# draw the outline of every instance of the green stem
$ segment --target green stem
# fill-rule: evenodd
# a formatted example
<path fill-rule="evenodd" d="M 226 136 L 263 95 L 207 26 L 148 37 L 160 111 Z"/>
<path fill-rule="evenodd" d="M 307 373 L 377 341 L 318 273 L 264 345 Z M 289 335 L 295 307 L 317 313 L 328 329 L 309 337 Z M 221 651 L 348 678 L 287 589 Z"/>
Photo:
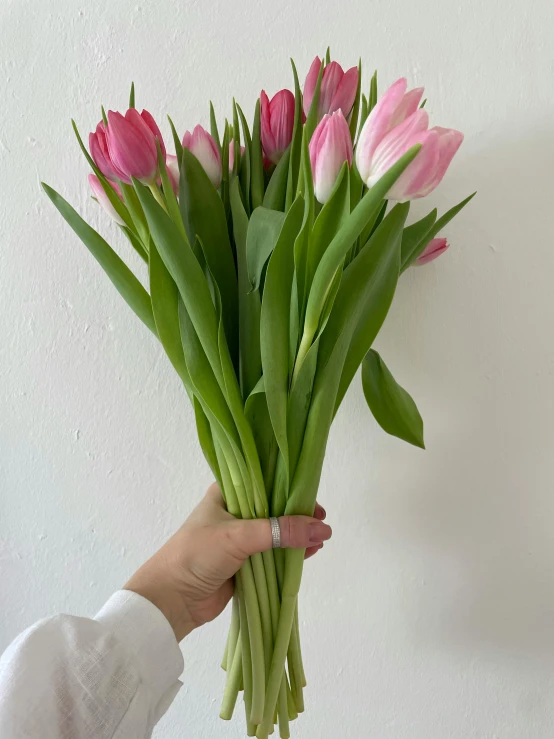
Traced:
<path fill-rule="evenodd" d="M 220 714 L 220 719 L 229 720 L 232 718 L 238 695 L 242 678 L 242 647 L 241 642 L 238 642 L 234 653 L 228 674 Z"/>
<path fill-rule="evenodd" d="M 234 657 L 234 653 L 236 649 L 239 636 L 239 610 L 238 597 L 234 596 L 232 603 L 232 616 L 226 644 L 225 651 L 221 666 L 225 670 L 231 665 Z"/>
<path fill-rule="evenodd" d="M 239 598 L 240 620 L 240 630 L 242 661 L 242 673 L 244 692 L 244 698 L 246 715 L 247 733 L 249 737 L 255 736 L 256 728 L 251 719 L 253 681 L 251 652 L 248 628 L 248 622 L 243 590 L 242 589 L 242 579 L 239 572 L 235 577 L 236 587 Z"/>
<path fill-rule="evenodd" d="M 297 597 L 301 580 L 305 552 L 301 549 L 288 549 L 285 553 L 285 575 L 283 584 L 280 617 L 266 693 L 262 728 L 266 731 L 271 727 L 279 693 L 295 615 Z M 256 735 L 260 737 L 260 732 Z"/>
<path fill-rule="evenodd" d="M 250 560 L 247 559 L 236 576 L 241 581 L 243 597 L 245 604 L 250 642 L 252 678 L 252 705 L 250 715 L 251 722 L 256 725 L 262 722 L 264 707 L 264 695 L 266 682 L 264 652 L 265 652 L 257 594 Z"/>

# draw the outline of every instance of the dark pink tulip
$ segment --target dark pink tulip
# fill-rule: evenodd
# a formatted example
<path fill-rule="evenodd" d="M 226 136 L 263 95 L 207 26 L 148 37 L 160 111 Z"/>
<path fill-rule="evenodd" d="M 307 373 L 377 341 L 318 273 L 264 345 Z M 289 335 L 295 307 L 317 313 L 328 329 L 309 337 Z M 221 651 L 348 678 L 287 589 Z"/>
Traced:
<path fill-rule="evenodd" d="M 204 129 L 201 125 L 197 125 L 192 132 L 185 132 L 182 143 L 183 147 L 191 151 L 198 160 L 202 166 L 215 188 L 219 187 L 222 177 L 222 165 L 220 151 L 214 139 L 209 132 Z"/>
<path fill-rule="evenodd" d="M 89 149 L 92 157 L 95 163 L 104 176 L 111 180 L 117 180 L 119 177 L 112 163 L 109 155 L 106 134 L 106 129 L 102 120 L 97 125 L 95 132 L 89 134 Z"/>
<path fill-rule="evenodd" d="M 358 69 L 354 66 L 345 72 L 338 63 L 333 61 L 325 67 L 322 79 L 318 104 L 318 118 L 340 109 L 346 118 L 352 109 L 356 95 L 358 82 Z M 303 98 L 304 112 L 308 114 L 313 98 L 322 60 L 317 56 L 313 61 L 305 81 Z"/>
<path fill-rule="evenodd" d="M 110 201 L 101 183 L 97 176 L 93 174 L 89 174 L 88 179 L 92 190 L 98 202 L 116 223 L 123 226 L 125 223 L 120 217 Z M 120 187 L 114 182 L 110 185 L 120 199 L 122 198 Z"/>
<path fill-rule="evenodd" d="M 415 261 L 415 265 L 420 266 L 424 265 L 434 260 L 446 251 L 449 247 L 449 245 L 446 238 L 436 238 L 431 240 L 425 249 Z"/>
<path fill-rule="evenodd" d="M 341 109 L 330 115 L 326 114 L 316 128 L 310 142 L 309 147 L 310 160 L 314 185 L 314 193 L 317 200 L 321 203 L 327 202 L 335 185 L 338 176 L 345 161 L 351 166 L 353 156 L 351 135 L 348 124 Z"/>
<path fill-rule="evenodd" d="M 418 107 L 423 91 L 421 87 L 406 93 L 407 83 L 403 77 L 392 85 L 382 97 L 368 117 L 361 132 L 356 149 L 356 164 L 361 177 L 368 187 L 373 186 L 394 163 L 414 145 L 421 143 L 422 147 L 416 158 L 408 167 L 389 192 L 387 198 L 401 202 L 426 196 L 440 183 L 454 155 L 463 141 L 463 134 L 456 130 L 437 127 L 429 129 L 428 113 Z"/>
<path fill-rule="evenodd" d="M 129 108 L 124 117 L 120 112 L 108 111 L 108 126 L 106 132 L 106 136 L 109 155 L 112 165 L 118 178 L 127 184 L 131 183 L 131 177 L 136 178 L 144 184 L 151 185 L 156 181 L 158 173 L 158 165 L 156 143 L 156 139 L 159 140 L 163 155 L 165 158 L 165 147 L 159 129 L 150 113 L 144 110 L 140 115 L 135 108 Z"/>
<path fill-rule="evenodd" d="M 277 164 L 291 142 L 294 123 L 295 103 L 294 94 L 290 90 L 282 89 L 270 101 L 264 90 L 260 94 L 261 112 L 261 141 L 264 152 L 268 160 L 273 164 Z"/>

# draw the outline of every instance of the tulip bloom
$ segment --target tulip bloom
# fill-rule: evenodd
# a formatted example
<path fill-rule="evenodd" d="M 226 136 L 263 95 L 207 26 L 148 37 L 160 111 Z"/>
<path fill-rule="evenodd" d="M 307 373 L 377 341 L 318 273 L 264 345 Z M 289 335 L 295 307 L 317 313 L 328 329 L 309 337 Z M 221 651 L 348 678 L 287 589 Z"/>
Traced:
<path fill-rule="evenodd" d="M 421 144 L 422 148 L 416 158 L 404 172 L 387 195 L 389 199 L 402 202 L 426 196 L 440 183 L 454 155 L 463 141 L 463 134 L 456 130 L 437 127 L 428 130 L 429 121 L 427 111 L 418 108 L 423 90 L 419 88 L 406 93 L 407 81 L 402 78 L 392 85 L 379 101 L 366 120 L 358 141 L 356 152 L 356 163 L 362 179 L 369 188 L 404 154 L 415 144 Z"/>
<path fill-rule="evenodd" d="M 103 121 L 100 121 L 97 126 L 95 132 L 89 134 L 89 149 L 92 157 L 96 165 L 105 177 L 111 180 L 115 180 L 119 178 L 119 174 L 117 173 L 111 161 L 108 148 L 106 132 L 106 128 Z"/>
<path fill-rule="evenodd" d="M 314 193 L 317 200 L 321 203 L 325 203 L 329 198 L 344 162 L 351 166 L 353 157 L 352 142 L 348 124 L 341 109 L 330 115 L 326 114 L 316 128 L 310 142 L 309 147 L 310 160 L 314 185 Z"/>
<path fill-rule="evenodd" d="M 294 123 L 295 103 L 294 94 L 290 90 L 282 89 L 270 100 L 263 89 L 260 96 L 261 114 L 261 140 L 264 153 L 271 164 L 277 164 L 291 142 Z"/>
<path fill-rule="evenodd" d="M 124 226 L 125 222 L 120 217 L 110 201 L 101 183 L 97 176 L 93 174 L 89 174 L 88 179 L 92 190 L 98 202 L 103 208 L 117 224 Z M 121 191 L 119 187 L 116 183 L 110 183 L 119 198 L 121 199 Z"/>
<path fill-rule="evenodd" d="M 90 138 L 91 148 L 99 158 L 96 163 L 106 176 L 130 184 L 132 176 L 147 185 L 153 184 L 156 180 L 158 173 L 158 164 L 156 144 L 156 139 L 159 140 L 162 153 L 165 159 L 165 148 L 161 133 L 151 114 L 144 109 L 140 114 L 134 108 L 130 108 L 124 115 L 113 111 L 108 111 L 108 126 L 104 128 L 105 140 L 107 147 L 107 158 L 103 145 L 102 136 L 99 136 L 99 126 L 96 132 L 96 141 Z M 101 167 L 109 164 L 112 170 L 112 174 L 107 174 Z M 105 160 L 100 159 L 99 150 Z"/>
<path fill-rule="evenodd" d="M 449 247 L 449 245 L 446 238 L 436 238 L 431 240 L 425 249 L 415 261 L 415 265 L 420 266 L 424 265 L 434 260 L 446 251 Z"/>
<path fill-rule="evenodd" d="M 341 109 L 345 117 L 348 116 L 353 106 L 356 95 L 358 83 L 358 67 L 352 67 L 345 72 L 339 64 L 333 61 L 324 68 L 320 90 L 318 105 L 318 120 L 324 115 Z M 313 98 L 321 65 L 321 59 L 316 56 L 311 66 L 305 81 L 303 98 L 304 112 L 308 114 Z"/>
<path fill-rule="evenodd" d="M 215 188 L 218 188 L 221 183 L 222 177 L 222 167 L 220 151 L 214 139 L 209 132 L 204 129 L 201 125 L 197 125 L 192 132 L 187 131 L 184 135 L 182 143 L 183 147 L 191 151 L 201 164 L 209 178 Z"/>

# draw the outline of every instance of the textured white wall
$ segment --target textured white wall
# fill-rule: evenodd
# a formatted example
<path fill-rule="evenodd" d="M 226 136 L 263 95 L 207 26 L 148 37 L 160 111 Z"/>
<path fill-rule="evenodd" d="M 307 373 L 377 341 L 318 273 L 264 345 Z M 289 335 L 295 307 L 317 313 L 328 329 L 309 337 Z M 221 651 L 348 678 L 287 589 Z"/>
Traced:
<path fill-rule="evenodd" d="M 554 415 L 553 279 L 554 117 L 554 12 L 551 0 L 426 0 L 425 4 L 386 0 L 309 3 L 296 2 L 99 0 L 95 2 L 3 0 L 0 9 L 0 482 L 1 650 L 22 628 L 58 610 L 90 615 L 180 523 L 211 481 L 195 438 L 191 410 L 159 347 L 120 300 L 92 258 L 64 224 L 38 186 L 42 178 L 56 187 L 100 230 L 121 241 L 88 195 L 85 164 L 72 137 L 69 119 L 73 115 L 85 133 L 97 122 L 100 105 L 124 107 L 131 79 L 137 83 L 137 102 L 161 118 L 169 111 L 180 129 L 206 121 L 209 96 L 219 111 L 228 110 L 233 94 L 249 111 L 262 86 L 271 92 L 291 83 L 287 57 L 294 55 L 301 71 L 330 43 L 335 58 L 351 66 L 361 53 L 367 70 L 379 69 L 382 85 L 405 73 L 413 84 L 425 84 L 433 122 L 462 129 L 467 138 L 445 182 L 428 200 L 444 209 L 476 188 L 479 195 L 447 231 L 453 247 L 438 263 L 405 275 L 378 345 L 397 378 L 413 393 L 425 418 L 428 452 L 417 451 L 379 431 L 365 407 L 358 380 L 347 397 L 333 431 L 320 494 L 335 530 L 334 541 L 307 567 L 302 600 L 303 641 L 308 669 L 307 714 L 295 725 L 298 738 L 350 736 L 356 739 L 551 739 L 554 722 L 554 578 L 552 422 Z M 185 640 L 184 688 L 157 730 L 157 737 L 243 737 L 242 719 L 228 726 L 216 718 L 224 677 L 218 666 L 225 635 L 224 618 Z"/>

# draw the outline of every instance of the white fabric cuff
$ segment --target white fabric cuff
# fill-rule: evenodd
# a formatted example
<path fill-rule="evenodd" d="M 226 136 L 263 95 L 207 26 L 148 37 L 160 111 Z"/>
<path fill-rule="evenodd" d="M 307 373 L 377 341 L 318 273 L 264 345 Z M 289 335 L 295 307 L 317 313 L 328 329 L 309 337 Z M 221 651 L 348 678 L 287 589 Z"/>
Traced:
<path fill-rule="evenodd" d="M 153 603 L 132 591 L 120 590 L 113 594 L 95 617 L 95 620 L 105 625 L 116 638 L 137 658 L 142 678 L 152 692 L 154 707 L 158 704 L 171 687 L 172 699 L 182 684 L 177 680 L 184 668 L 183 657 L 174 633 L 167 619 Z"/>

